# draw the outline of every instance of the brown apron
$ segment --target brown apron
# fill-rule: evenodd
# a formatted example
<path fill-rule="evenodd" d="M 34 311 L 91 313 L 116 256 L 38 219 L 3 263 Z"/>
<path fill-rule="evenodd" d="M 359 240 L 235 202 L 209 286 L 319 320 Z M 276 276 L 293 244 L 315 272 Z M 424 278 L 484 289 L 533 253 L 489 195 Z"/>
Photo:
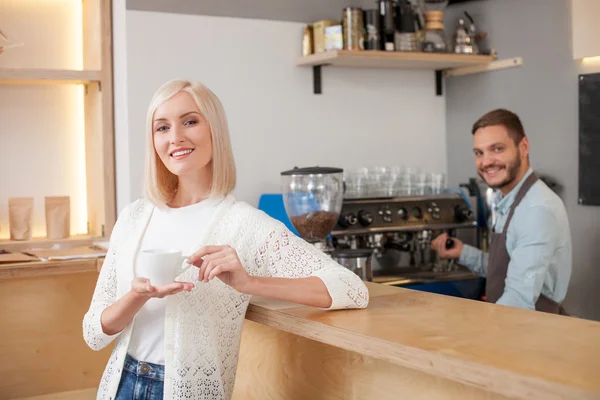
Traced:
<path fill-rule="evenodd" d="M 496 303 L 502 295 L 504 291 L 510 257 L 507 251 L 506 244 L 507 231 L 515 210 L 528 191 L 538 179 L 534 172 L 525 181 L 518 192 L 512 206 L 511 207 L 502 232 L 498 233 L 492 232 L 490 238 L 490 243 L 488 263 L 486 278 L 486 302 Z M 563 307 L 541 293 L 535 305 L 536 311 L 539 311 L 564 315 L 568 315 L 565 311 Z"/>

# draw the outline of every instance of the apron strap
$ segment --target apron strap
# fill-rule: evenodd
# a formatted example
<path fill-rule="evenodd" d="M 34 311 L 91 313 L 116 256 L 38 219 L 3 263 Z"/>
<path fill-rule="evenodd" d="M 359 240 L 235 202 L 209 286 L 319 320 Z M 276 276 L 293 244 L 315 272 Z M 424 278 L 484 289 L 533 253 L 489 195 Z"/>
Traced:
<path fill-rule="evenodd" d="M 503 229 L 503 234 L 506 234 L 509 224 L 512 219 L 514 212 L 516 208 L 525 196 L 530 188 L 535 184 L 538 179 L 537 175 L 533 171 L 531 174 L 525 181 L 519 190 L 513 203 L 511 207 L 505 223 Z"/>

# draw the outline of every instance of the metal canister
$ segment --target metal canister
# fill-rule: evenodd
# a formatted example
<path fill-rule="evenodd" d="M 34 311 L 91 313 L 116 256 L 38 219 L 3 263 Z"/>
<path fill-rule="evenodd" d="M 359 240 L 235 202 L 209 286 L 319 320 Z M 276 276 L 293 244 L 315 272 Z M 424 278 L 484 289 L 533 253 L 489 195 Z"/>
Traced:
<path fill-rule="evenodd" d="M 311 25 L 306 25 L 304 29 L 303 39 L 302 46 L 302 52 L 303 56 L 307 56 L 314 53 L 313 44 L 314 40 L 313 39 L 313 30 Z"/>
<path fill-rule="evenodd" d="M 371 282 L 373 278 L 371 262 L 371 258 L 374 250 L 368 249 L 339 249 L 334 252 L 333 256 L 334 260 L 344 267 L 345 267 L 357 274 L 362 280 Z"/>
<path fill-rule="evenodd" d="M 343 21 L 342 19 L 343 30 L 344 50 L 364 50 L 364 45 L 365 29 L 363 17 L 363 11 L 361 8 L 353 7 L 346 7 L 343 12 Z"/>
<path fill-rule="evenodd" d="M 381 33 L 381 21 L 380 14 L 378 9 L 370 9 L 364 11 L 365 19 L 366 36 L 365 43 L 365 50 L 382 50 Z"/>

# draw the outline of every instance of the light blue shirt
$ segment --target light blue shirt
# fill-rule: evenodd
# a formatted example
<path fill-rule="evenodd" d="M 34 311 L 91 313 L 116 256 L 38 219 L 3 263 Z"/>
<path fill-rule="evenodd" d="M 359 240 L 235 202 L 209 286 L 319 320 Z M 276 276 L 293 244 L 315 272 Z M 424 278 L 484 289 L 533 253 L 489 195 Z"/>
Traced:
<path fill-rule="evenodd" d="M 530 189 L 517 207 L 508 227 L 506 245 L 510 257 L 504 291 L 497 304 L 534 310 L 536 301 L 541 293 L 558 303 L 562 303 L 566 295 L 572 270 L 572 250 L 570 229 L 566 210 L 562 201 L 544 182 L 539 179 Z M 485 276 L 487 269 L 488 255 L 475 247 L 464 245 L 459 262 L 481 276 Z M 502 233 L 509 212 L 519 190 L 527 177 L 533 172 L 530 168 L 517 186 L 496 205 L 497 219 L 493 232 Z"/>

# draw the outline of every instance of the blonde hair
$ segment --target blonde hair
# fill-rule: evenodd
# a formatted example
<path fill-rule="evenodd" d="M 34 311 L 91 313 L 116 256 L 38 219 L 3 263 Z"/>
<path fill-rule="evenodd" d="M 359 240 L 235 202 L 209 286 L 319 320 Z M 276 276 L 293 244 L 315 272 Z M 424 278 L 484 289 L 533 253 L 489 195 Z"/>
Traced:
<path fill-rule="evenodd" d="M 159 158 L 154 147 L 153 132 L 153 121 L 155 112 L 158 107 L 180 91 L 186 91 L 191 95 L 210 127 L 212 142 L 212 175 L 210 196 L 221 195 L 226 196 L 233 190 L 236 184 L 236 170 L 225 111 L 218 97 L 208 88 L 200 83 L 195 83 L 185 80 L 172 80 L 163 84 L 155 93 L 150 103 L 147 114 L 146 129 L 146 148 L 144 187 L 146 197 L 155 205 L 162 206 L 170 202 L 175 194 L 178 186 L 178 177 L 170 172 Z"/>

